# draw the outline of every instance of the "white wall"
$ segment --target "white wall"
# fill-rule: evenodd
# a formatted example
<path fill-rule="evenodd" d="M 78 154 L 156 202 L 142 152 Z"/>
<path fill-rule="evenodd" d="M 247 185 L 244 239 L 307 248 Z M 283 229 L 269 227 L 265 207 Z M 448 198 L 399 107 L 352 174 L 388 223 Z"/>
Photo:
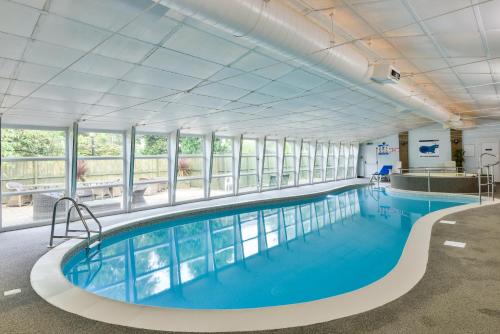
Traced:
<path fill-rule="evenodd" d="M 474 156 L 465 156 L 464 166 L 466 170 L 475 172 L 479 167 L 479 157 L 485 147 L 492 143 L 495 148 L 494 151 L 488 152 L 497 156 L 497 158 L 488 160 L 490 162 L 497 161 L 500 153 L 498 147 L 500 144 L 500 129 L 488 128 L 484 128 L 467 129 L 463 131 L 463 142 L 465 153 L 467 155 L 473 153 L 468 149 L 468 145 L 472 145 L 474 150 L 473 155 Z M 500 181 L 500 166 L 497 165 L 495 169 L 495 179 Z M 488 157 L 483 160 L 487 161 Z"/>
<path fill-rule="evenodd" d="M 388 144 L 390 148 L 399 148 L 399 138 L 397 134 L 385 137 L 369 141 L 373 145 L 369 145 L 368 146 L 366 142 L 361 144 L 360 147 L 358 165 L 358 176 L 370 176 L 377 171 L 377 166 L 376 147 L 380 144 L 384 143 Z M 378 160 L 378 170 L 380 170 L 383 165 L 390 165 L 395 166 L 399 159 L 399 152 L 398 151 L 394 152 L 388 154 L 390 155 L 379 155 Z"/>
<path fill-rule="evenodd" d="M 409 165 L 410 168 L 419 167 L 443 167 L 447 161 L 451 161 L 452 159 L 451 151 L 450 130 L 448 129 L 443 129 L 439 123 L 434 125 L 428 126 L 412 130 L 409 131 L 408 141 Z M 434 139 L 439 140 L 439 157 L 421 157 L 419 150 L 419 140 L 431 140 Z"/>

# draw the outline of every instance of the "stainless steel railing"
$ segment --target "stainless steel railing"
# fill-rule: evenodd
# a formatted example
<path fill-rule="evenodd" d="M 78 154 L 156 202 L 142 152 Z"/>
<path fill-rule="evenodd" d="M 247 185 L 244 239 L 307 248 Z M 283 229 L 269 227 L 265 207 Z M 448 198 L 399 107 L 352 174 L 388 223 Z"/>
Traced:
<path fill-rule="evenodd" d="M 86 205 L 77 202 L 73 198 L 69 197 L 62 197 L 56 201 L 53 207 L 50 241 L 49 242 L 49 248 L 53 248 L 53 241 L 55 238 L 74 239 L 87 239 L 87 245 L 86 249 L 89 250 L 92 242 L 91 239 L 91 234 L 95 232 L 98 236 L 99 243 L 102 239 L 102 226 L 100 222 Z M 59 203 L 63 202 L 68 201 L 72 204 L 68 210 L 66 216 L 66 226 L 64 235 L 55 235 L 55 228 L 56 216 Z M 70 229 L 69 227 L 71 216 L 73 209 L 75 209 L 85 229 Z M 81 209 L 84 209 L 97 224 L 98 230 L 91 230 L 83 214 Z M 84 232 L 86 235 L 83 237 L 79 235 L 70 235 L 69 232 Z"/>

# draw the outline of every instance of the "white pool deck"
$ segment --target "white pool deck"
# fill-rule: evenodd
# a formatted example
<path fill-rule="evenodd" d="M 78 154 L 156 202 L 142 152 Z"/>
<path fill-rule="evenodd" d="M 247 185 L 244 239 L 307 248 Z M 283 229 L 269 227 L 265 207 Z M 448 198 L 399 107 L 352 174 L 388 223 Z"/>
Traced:
<path fill-rule="evenodd" d="M 345 294 L 310 302 L 282 306 L 235 310 L 199 310 L 163 308 L 124 303 L 99 296 L 72 285 L 63 275 L 60 267 L 66 253 L 82 242 L 78 240 L 70 240 L 61 244 L 39 259 L 31 273 L 31 283 L 34 289 L 40 296 L 53 305 L 69 312 L 98 321 L 137 328 L 168 331 L 189 332 L 220 332 L 243 331 L 284 328 L 308 325 L 332 320 L 367 311 L 385 304 L 401 296 L 414 287 L 423 276 L 426 270 L 431 232 L 434 222 L 449 214 L 480 206 L 474 203 L 433 212 L 419 219 L 412 229 L 401 257 L 396 267 L 383 278 L 365 287 Z M 170 214 L 174 214 L 230 205 L 266 201 L 272 199 L 314 194 L 342 188 L 348 185 L 367 183 L 360 179 L 328 183 L 211 200 L 109 217 L 105 217 L 106 230 L 115 229 L 141 220 L 161 217 Z"/>

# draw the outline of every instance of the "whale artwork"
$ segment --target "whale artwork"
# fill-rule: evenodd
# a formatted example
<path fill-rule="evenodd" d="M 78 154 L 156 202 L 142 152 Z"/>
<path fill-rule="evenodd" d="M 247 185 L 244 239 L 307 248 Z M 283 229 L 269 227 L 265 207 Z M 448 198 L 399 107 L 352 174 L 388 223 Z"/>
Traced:
<path fill-rule="evenodd" d="M 437 140 L 420 140 L 419 143 L 419 149 L 420 157 L 439 157 L 439 141 Z"/>

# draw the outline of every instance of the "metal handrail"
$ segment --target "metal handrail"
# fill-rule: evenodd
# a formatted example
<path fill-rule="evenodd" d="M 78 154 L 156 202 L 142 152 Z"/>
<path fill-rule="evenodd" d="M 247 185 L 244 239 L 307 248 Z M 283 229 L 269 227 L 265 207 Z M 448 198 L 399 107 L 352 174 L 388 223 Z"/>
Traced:
<path fill-rule="evenodd" d="M 49 248 L 53 247 L 53 238 L 78 239 L 87 239 L 87 245 L 86 250 L 90 249 L 91 241 L 91 233 L 97 233 L 99 242 L 102 240 L 102 226 L 99 221 L 86 205 L 77 203 L 77 201 L 70 197 L 62 197 L 56 201 L 53 207 L 52 219 L 51 226 L 51 233 L 50 237 Z M 73 204 L 68 210 L 66 217 L 66 227 L 64 235 L 55 235 L 55 225 L 57 209 L 60 202 L 69 201 Z M 69 225 L 71 216 L 71 213 L 74 208 L 76 210 L 81 221 L 85 228 L 85 230 L 69 229 Z M 82 213 L 81 208 L 85 209 L 87 212 L 96 223 L 98 227 L 97 231 L 89 229 L 89 226 Z M 71 232 L 86 232 L 86 237 L 76 236 L 70 236 L 68 233 Z"/>
<path fill-rule="evenodd" d="M 496 156 L 490 153 L 485 152 L 480 155 L 479 160 L 480 168 L 479 166 L 478 173 L 479 177 L 478 178 L 478 185 L 479 191 L 478 189 L 479 201 L 482 205 L 482 186 L 486 185 L 487 189 L 487 197 L 494 201 L 495 195 L 495 180 L 494 173 L 491 172 L 491 168 L 495 166 L 500 163 L 500 161 L 497 161 L 494 163 L 483 165 L 483 156 L 487 155 L 496 158 Z M 482 174 L 485 167 L 486 169 L 486 183 L 482 184 Z"/>

